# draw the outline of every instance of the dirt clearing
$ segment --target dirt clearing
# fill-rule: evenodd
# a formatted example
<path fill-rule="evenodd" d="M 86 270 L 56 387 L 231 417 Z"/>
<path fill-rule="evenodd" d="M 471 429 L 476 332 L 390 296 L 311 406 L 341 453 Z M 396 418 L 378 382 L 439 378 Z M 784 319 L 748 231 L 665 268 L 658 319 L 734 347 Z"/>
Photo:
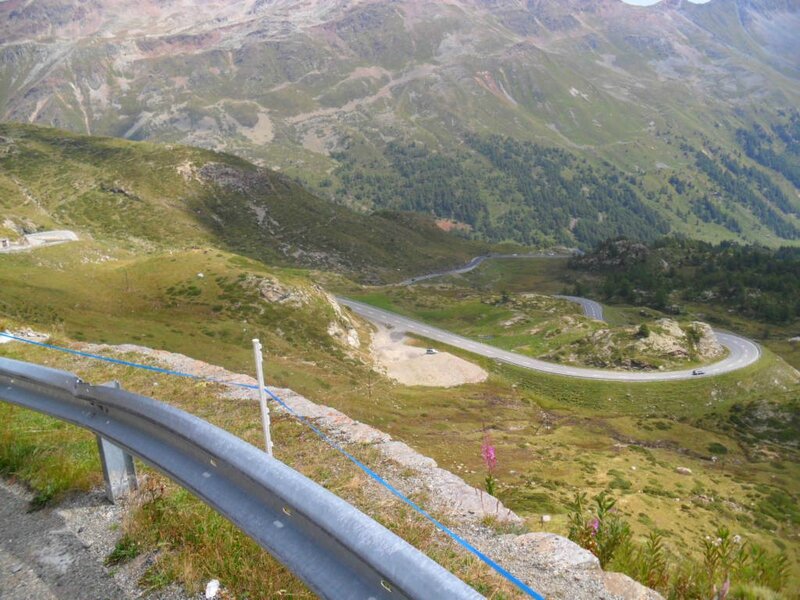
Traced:
<path fill-rule="evenodd" d="M 410 341 L 403 332 L 389 329 L 384 326 L 377 326 L 377 330 L 373 337 L 371 348 L 373 356 L 386 375 L 404 385 L 417 385 L 439 387 L 451 387 L 468 383 L 477 383 L 485 381 L 488 377 L 488 373 L 477 365 L 446 352 L 438 352 L 434 354 L 428 354 L 425 348 L 409 345 Z"/>

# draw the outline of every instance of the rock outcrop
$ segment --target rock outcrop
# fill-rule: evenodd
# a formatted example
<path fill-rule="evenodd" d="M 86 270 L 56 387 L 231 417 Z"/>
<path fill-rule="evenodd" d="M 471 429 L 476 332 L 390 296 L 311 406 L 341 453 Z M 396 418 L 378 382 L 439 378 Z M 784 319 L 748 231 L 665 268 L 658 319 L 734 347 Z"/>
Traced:
<path fill-rule="evenodd" d="M 284 304 L 298 308 L 307 305 L 311 300 L 310 294 L 305 290 L 299 287 L 291 286 L 284 284 L 276 279 L 267 277 L 252 280 L 256 286 L 262 299 L 269 303 Z"/>
<path fill-rule="evenodd" d="M 360 348 L 361 344 L 358 332 L 351 318 L 342 310 L 341 306 L 332 295 L 318 288 L 318 290 L 324 297 L 333 309 L 334 317 L 329 323 L 327 331 L 329 335 L 347 347 L 354 349 Z"/>
<path fill-rule="evenodd" d="M 549 354 L 545 357 L 560 362 L 606 368 L 617 368 L 643 370 L 671 368 L 680 368 L 689 362 L 709 362 L 722 357 L 724 350 L 709 324 L 696 321 L 683 324 L 668 318 L 662 318 L 638 327 L 600 329 Z"/>

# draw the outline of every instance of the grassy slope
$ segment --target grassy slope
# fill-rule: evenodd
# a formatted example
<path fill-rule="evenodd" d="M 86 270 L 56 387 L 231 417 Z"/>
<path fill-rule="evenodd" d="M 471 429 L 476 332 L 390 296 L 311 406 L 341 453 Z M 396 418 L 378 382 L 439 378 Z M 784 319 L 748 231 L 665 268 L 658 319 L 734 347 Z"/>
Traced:
<path fill-rule="evenodd" d="M 310 386 L 319 385 L 319 376 L 330 366 L 337 375 L 349 372 L 353 361 L 327 333 L 328 324 L 334 319 L 333 310 L 306 272 L 266 266 L 253 260 L 210 248 L 156 253 L 143 257 L 109 249 L 95 243 L 80 242 L 38 250 L 32 253 L 3 256 L 0 271 L 3 293 L 0 303 L 0 313 L 13 321 L 50 329 L 74 339 L 110 343 L 135 343 L 184 353 L 238 370 L 249 370 L 251 366 L 250 339 L 260 337 L 273 364 L 293 365 L 303 361 L 325 360 L 328 365 L 318 368 L 312 363 L 304 368 Z M 268 279 L 309 299 L 301 306 L 261 300 L 256 289 L 243 281 Z M 116 255 L 115 259 L 95 262 L 110 255 Z"/>
<path fill-rule="evenodd" d="M 567 270 L 567 257 L 537 260 L 496 260 L 485 263 L 479 269 L 462 276 L 461 281 L 466 281 L 470 287 L 480 290 L 506 290 L 513 293 L 532 291 L 548 294 L 572 293 L 577 279 L 587 278 L 586 282 L 591 281 L 592 273 Z M 756 340 L 774 352 L 795 368 L 800 369 L 800 345 L 788 343 L 788 339 L 798 334 L 796 326 L 765 325 L 742 317 L 730 310 L 709 303 L 701 304 L 687 304 L 682 306 L 687 314 L 716 326 L 735 331 Z M 627 326 L 640 323 L 644 317 L 655 317 L 658 312 L 642 307 L 620 306 L 604 306 L 604 316 L 612 326 Z"/>
<path fill-rule="evenodd" d="M 482 246 L 445 234 L 423 217 L 394 213 L 363 215 L 331 204 L 312 195 L 283 176 L 257 167 L 233 156 L 180 146 L 165 146 L 75 135 L 60 131 L 30 126 L 2 124 L 0 150 L 0 216 L 34 228 L 64 227 L 136 251 L 214 244 L 258 259 L 286 265 L 323 266 L 369 278 L 394 277 L 462 262 L 484 250 Z M 229 183 L 204 177 L 198 170 L 210 162 L 233 168 L 234 180 Z"/>
<path fill-rule="evenodd" d="M 387 140 L 422 142 L 450 157 L 462 146 L 460 132 L 495 133 L 573 150 L 599 167 L 606 160 L 642 180 L 642 199 L 662 212 L 678 232 L 714 241 L 738 237 L 723 227 L 686 214 L 691 194 L 675 194 L 666 181 L 676 173 L 706 193 L 709 183 L 680 148 L 683 142 L 696 149 L 715 146 L 735 151 L 734 133 L 737 127 L 774 120 L 778 108 L 797 106 L 797 71 L 775 69 L 780 47 L 762 46 L 744 26 L 753 18 L 746 5 L 658 6 L 646 10 L 618 5 L 613 9 L 565 3 L 538 4 L 529 11 L 506 5 L 475 11 L 434 2 L 425 9 L 430 18 L 406 19 L 394 4 L 357 5 L 329 25 L 351 49 L 345 52 L 325 38 L 302 32 L 281 41 L 252 40 L 234 28 L 225 35 L 231 44 L 239 44 L 242 61 L 229 66 L 216 44 L 152 53 L 135 68 L 108 58 L 109 46 L 78 43 L 69 62 L 56 65 L 45 81 L 39 81 L 37 44 L 22 44 L 0 74 L 0 101 L 12 102 L 11 118 L 59 122 L 76 131 L 85 131 L 87 109 L 92 130 L 122 136 L 147 112 L 154 116 L 132 135 L 225 148 L 306 179 L 324 196 L 338 188 L 337 162 L 326 150 L 345 150 L 374 177 L 387 170 L 383 155 Z M 731 210 L 741 223 L 743 239 L 780 243 L 747 209 Z M 274 138 L 268 143 L 248 137 L 259 113 L 266 117 Z M 165 81 L 180 81 L 192 73 L 204 73 L 187 87 L 166 84 L 155 95 L 150 87 L 153 72 Z M 93 97 L 98 76 L 114 103 L 81 100 Z M 486 74 L 515 100 L 490 91 L 478 74 Z M 483 188 L 495 188 L 497 176 L 482 162 Z M 497 193 L 483 200 L 495 211 L 507 198 Z M 795 201 L 797 191 L 773 172 L 772 176 Z M 431 67 L 433 75 L 406 79 L 407 72 Z M 361 67 L 385 68 L 374 77 L 356 74 Z M 765 32 L 779 28 L 766 17 L 760 23 Z M 155 38 L 144 43 L 157 49 L 168 41 Z M 784 63 L 792 55 L 788 45 L 782 48 Z M 534 219 L 525 225 L 532 229 L 541 226 Z M 380 89 L 394 79 L 389 93 Z"/>
<path fill-rule="evenodd" d="M 687 353 L 683 356 L 670 356 L 647 347 L 638 348 L 639 334 L 631 325 L 647 324 L 653 337 L 666 331 L 656 320 L 656 311 L 625 311 L 625 316 L 616 315 L 611 329 L 602 322 L 583 316 L 579 306 L 569 301 L 538 294 L 534 295 L 522 292 L 521 285 L 538 280 L 536 273 L 523 275 L 517 283 L 512 280 L 523 271 L 510 259 L 500 267 L 486 267 L 494 273 L 472 275 L 466 279 L 479 286 L 481 290 L 471 290 L 464 287 L 461 277 L 450 278 L 451 284 L 418 285 L 413 287 L 387 287 L 344 290 L 353 298 L 513 352 L 550 361 L 583 366 L 636 369 L 682 369 L 720 360 L 721 356 L 704 361 L 690 342 L 684 340 L 680 345 Z M 682 319 L 679 323 L 685 331 L 691 326 L 689 321 Z M 543 287 L 553 289 L 559 283 L 556 279 Z M 504 268 L 512 268 L 504 277 L 497 274 Z M 515 288 L 522 293 L 510 292 L 508 288 Z M 492 287 L 491 281 L 504 287 Z M 539 289 L 534 285 L 526 290 Z M 553 266 L 545 264 L 547 271 Z"/>
<path fill-rule="evenodd" d="M 584 13 L 579 20 L 591 30 L 550 33 L 537 28 L 536 43 L 493 54 L 504 42 L 505 28 L 492 28 L 485 56 L 469 59 L 467 71 L 487 74 L 502 84 L 516 102 L 504 102 L 476 84 L 474 90 L 451 85 L 409 85 L 414 91 L 398 87 L 395 109 L 417 126 L 405 136 L 438 149 L 443 156 L 457 156 L 463 145 L 454 131 L 468 130 L 482 134 L 495 133 L 547 145 L 554 145 L 579 154 L 603 172 L 606 160 L 639 179 L 636 189 L 644 203 L 665 215 L 675 232 L 711 241 L 738 239 L 769 244 L 798 243 L 777 238 L 750 211 L 738 205 L 730 208 L 743 230 L 737 234 L 714 222 L 705 222 L 689 212 L 690 200 L 714 190 L 714 185 L 699 171 L 681 145 L 699 149 L 715 146 L 735 152 L 734 130 L 760 119 L 767 123 L 778 118 L 773 109 L 790 107 L 797 90 L 796 83 L 757 63 L 763 56 L 735 54 L 736 58 L 723 66 L 719 56 L 732 50 L 732 46 L 710 50 L 717 42 L 691 26 L 679 37 L 697 54 L 687 65 L 678 61 L 677 71 L 694 72 L 708 87 L 703 93 L 676 81 L 670 59 L 658 49 L 658 24 L 642 20 L 633 27 L 626 20 L 611 28 L 601 10 L 601 17 Z M 350 133 L 347 155 L 364 168 L 364 182 L 391 169 L 383 159 L 385 143 L 377 129 L 361 128 Z M 504 211 L 510 195 L 496 188 L 505 176 L 480 159 L 473 167 L 485 177 L 483 199 L 492 213 Z M 734 37 L 735 45 L 752 49 L 753 44 L 730 9 L 701 8 L 724 18 L 725 22 L 708 28 L 714 38 L 721 30 Z M 763 85 L 748 92 L 734 84 L 736 77 L 751 71 L 766 79 Z M 691 193 L 676 193 L 667 182 L 673 174 L 696 183 Z M 395 39 L 395 21 L 387 19 L 372 26 L 383 28 L 385 45 Z M 776 172 L 768 175 L 792 198 L 797 208 L 795 189 Z M 291 84 L 302 96 L 314 97 L 311 78 Z M 314 186 L 318 177 L 295 167 L 287 166 Z M 510 24 L 524 28 L 524 11 L 510 17 Z M 753 111 L 756 92 L 768 97 Z M 746 66 L 735 68 L 736 76 L 727 71 L 734 61 Z M 541 226 L 535 219 L 525 223 L 532 231 Z M 650 41 L 654 47 L 638 46 L 638 39 Z M 463 166 L 473 162 L 462 155 L 458 159 Z M 330 194 L 330 186 L 318 189 L 322 195 Z M 456 118 L 462 127 L 448 127 Z M 349 185 L 344 185 L 343 194 L 350 194 Z"/>
<path fill-rule="evenodd" d="M 796 450 L 764 440 L 746 440 L 734 429 L 726 429 L 732 407 L 770 398 L 783 405 L 790 401 L 797 379 L 774 354 L 745 371 L 715 379 L 669 384 L 633 385 L 577 381 L 527 372 L 477 359 L 492 374 L 488 382 L 451 389 L 405 388 L 372 373 L 370 368 L 332 343 L 324 328 L 330 315 L 311 282 L 335 279 L 302 271 L 271 267 L 208 246 L 214 238 L 184 211 L 176 211 L 174 224 L 156 220 L 141 231 L 160 227 L 166 235 L 177 229 L 195 237 L 185 245 L 155 236 L 119 242 L 113 227 L 93 229 L 98 240 L 43 249 L 27 254 L 0 256 L 3 321 L 47 329 L 69 338 L 117 343 L 130 342 L 183 353 L 244 372 L 251 370 L 249 339 L 257 334 L 266 342 L 270 382 L 290 387 L 402 439 L 476 485 L 481 485 L 480 441 L 483 427 L 490 427 L 499 448 L 501 496 L 535 526 L 542 511 L 556 515 L 552 528 L 563 532 L 565 503 L 576 490 L 597 491 L 609 485 L 623 497 L 622 507 L 641 535 L 655 525 L 667 530 L 672 551 L 697 547 L 698 538 L 723 523 L 775 549 L 785 547 L 798 573 L 797 525 L 784 502 L 799 494 Z M 300 309 L 263 305 L 237 283 L 241 277 L 272 277 L 310 292 L 316 301 Z M 519 262 L 509 272 L 500 267 L 486 284 L 521 290 L 538 280 L 561 292 L 554 260 L 527 272 Z M 41 198 L 57 199 L 72 194 L 62 180 L 70 174 L 47 171 L 48 177 L 26 176 Z M 94 181 L 84 162 L 75 161 L 72 185 Z M 722 444 L 729 450 L 721 464 L 707 461 L 710 443 Z M 113 195 L 120 208 L 107 214 L 120 217 L 121 228 L 138 217 L 125 213 L 125 202 Z M 3 445 L 14 448 L 18 432 L 3 428 Z M 674 473 L 674 466 L 690 466 L 696 475 L 690 480 Z M 158 148 L 104 140 L 113 148 Z M 49 354 L 25 354 L 33 360 L 58 364 Z M 159 195 L 144 186 L 138 193 L 149 202 Z M 28 475 L 37 486 L 48 486 L 47 477 L 37 481 L 34 467 Z M 631 439 L 644 446 L 648 453 L 624 447 Z M 23 461 L 48 460 L 31 449 Z M 211 409 L 200 400 L 190 406 L 202 414 Z M 698 489 L 716 501 L 701 506 Z M 40 209 L 30 200 L 21 206 L 33 214 Z M 43 168 L 59 169 L 43 152 Z M 258 427 L 246 417 L 243 431 Z M 75 472 L 73 482 L 88 484 Z M 92 224 L 90 211 L 80 221 Z M 153 178 L 151 185 L 156 189 L 162 178 Z M 26 165 L 10 162 L 23 172 Z"/>
<path fill-rule="evenodd" d="M 747 440 L 731 426 L 731 407 L 769 400 L 785 406 L 791 399 L 798 378 L 773 354 L 742 372 L 706 380 L 642 385 L 579 381 L 519 370 L 455 351 L 490 371 L 488 382 L 449 389 L 402 387 L 382 377 L 330 344 L 313 308 L 253 313 L 246 293 L 222 289 L 216 277 L 225 275 L 227 287 L 242 274 L 272 276 L 306 285 L 302 272 L 273 269 L 222 252 L 201 250 L 96 264 L 84 263 L 84 258 L 104 253 L 92 245 L 71 244 L 3 258 L 4 312 L 30 325 L 54 328 L 67 336 L 120 343 L 131 342 L 180 352 L 244 372 L 251 371 L 249 339 L 258 334 L 266 342 L 269 381 L 294 389 L 403 440 L 476 485 L 482 485 L 483 475 L 479 449 L 483 428 L 488 427 L 498 445 L 500 497 L 537 527 L 540 513 L 555 515 L 550 530 L 564 532 L 566 503 L 576 491 L 598 492 L 608 486 L 621 497 L 620 506 L 640 535 L 655 527 L 665 530 L 672 553 L 697 552 L 700 538 L 722 523 L 773 550 L 785 548 L 800 577 L 796 524 L 784 503 L 800 494 L 796 449 L 764 439 Z M 709 462 L 711 443 L 722 444 L 728 451 L 720 463 Z M 677 465 L 692 468 L 692 477 L 675 474 Z M 56 361 L 54 355 L 37 354 L 35 360 Z M 196 295 L 185 292 L 194 284 L 201 291 Z M 517 275 L 505 274 L 510 284 Z"/>
<path fill-rule="evenodd" d="M 424 402 L 413 401 L 414 391 L 401 390 L 406 402 L 396 402 L 395 408 L 417 406 L 413 414 L 431 422 L 426 433 L 416 425 L 387 425 L 389 432 L 404 428 L 442 464 L 456 464 L 458 471 L 479 484 L 482 468 L 478 456 L 469 451 L 480 444 L 481 427 L 489 427 L 498 443 L 502 466 L 501 498 L 523 514 L 555 513 L 555 530 L 564 525 L 567 500 L 577 491 L 599 492 L 607 487 L 621 497 L 620 506 L 640 534 L 653 529 L 665 531 L 672 551 L 688 547 L 690 555 L 699 549 L 699 540 L 721 523 L 776 551 L 785 551 L 794 564 L 793 578 L 800 578 L 800 549 L 791 537 L 798 527 L 797 517 L 786 511 L 783 522 L 774 522 L 774 505 L 798 497 L 798 447 L 770 442 L 770 435 L 747 439 L 745 430 L 734 427 L 735 413 L 753 402 L 759 407 L 774 402 L 785 411 L 773 417 L 786 436 L 796 437 L 796 425 L 788 419 L 800 377 L 768 349 L 760 363 L 739 372 L 708 380 L 651 384 L 629 384 L 572 380 L 499 365 L 456 350 L 458 354 L 481 364 L 493 373 L 488 384 L 460 388 L 462 392 L 424 391 Z M 529 261 L 490 261 L 478 270 L 455 279 L 485 289 L 561 291 L 564 274 L 553 260 Z M 411 306 L 383 294 L 365 297 L 378 305 L 415 314 L 437 315 L 437 311 Z M 641 321 L 638 309 L 612 308 L 608 312 L 618 324 Z M 727 451 L 716 464 L 709 458 L 720 451 L 717 443 Z M 691 477 L 674 472 L 679 465 L 693 470 Z M 450 314 L 449 326 L 459 326 L 458 319 Z M 423 342 L 450 351 L 454 349 L 427 341 Z M 425 304 L 425 292 L 419 292 L 421 304 Z"/>

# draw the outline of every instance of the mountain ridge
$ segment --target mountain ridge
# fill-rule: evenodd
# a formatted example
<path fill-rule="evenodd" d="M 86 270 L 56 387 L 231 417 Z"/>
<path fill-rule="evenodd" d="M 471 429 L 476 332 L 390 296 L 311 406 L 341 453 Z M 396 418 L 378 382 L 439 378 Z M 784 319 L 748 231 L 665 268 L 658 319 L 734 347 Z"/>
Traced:
<path fill-rule="evenodd" d="M 639 202 L 657 212 L 673 232 L 709 240 L 736 239 L 779 245 L 797 238 L 800 219 L 791 214 L 768 217 L 707 176 L 690 157 L 697 152 L 741 154 L 734 131 L 779 124 L 800 102 L 800 46 L 792 32 L 800 28 L 800 6 L 787 0 L 713 0 L 704 6 L 673 0 L 642 9 L 615 0 L 555 2 L 453 0 L 445 3 L 365 1 L 236 3 L 145 2 L 132 11 L 127 0 L 95 0 L 86 6 L 67 0 L 47 0 L 33 4 L 11 0 L 0 5 L 0 92 L 0 114 L 4 120 L 29 121 L 78 131 L 226 150 L 299 178 L 315 192 L 335 202 L 361 208 L 412 208 L 405 182 L 387 200 L 374 197 L 401 174 L 391 148 L 421 145 L 462 169 L 473 170 L 482 193 L 470 215 L 473 235 L 492 240 L 540 241 L 588 246 L 598 241 L 561 219 L 556 227 L 541 227 L 533 216 L 523 216 L 521 227 L 537 234 L 527 237 L 506 225 L 526 203 L 556 209 L 553 199 L 515 187 L 512 175 L 465 149 L 468 136 L 500 135 L 513 143 L 530 143 L 571 153 L 613 178 L 615 170 L 637 179 L 632 185 Z M 457 207 L 437 199 L 451 174 L 441 170 L 432 173 L 423 211 L 460 221 Z M 798 188 L 778 172 L 743 155 L 741 166 L 761 170 L 789 199 L 794 211 L 800 211 Z M 603 226 L 603 209 L 590 204 L 592 214 L 570 215 L 602 237 L 617 236 L 616 226 Z M 675 191 L 668 182 L 673 175 L 711 190 L 711 198 Z M 354 176 L 366 182 L 357 194 L 349 182 Z M 758 196 L 758 183 L 743 177 Z"/>

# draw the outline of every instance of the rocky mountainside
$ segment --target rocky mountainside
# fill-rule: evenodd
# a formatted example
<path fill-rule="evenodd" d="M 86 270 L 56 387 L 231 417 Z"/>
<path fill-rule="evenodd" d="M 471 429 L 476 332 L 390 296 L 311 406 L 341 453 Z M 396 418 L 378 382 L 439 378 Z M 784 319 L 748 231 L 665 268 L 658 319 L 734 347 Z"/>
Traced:
<path fill-rule="evenodd" d="M 613 0 L 449 0 L 445 2 L 366 0 L 250 0 L 239 2 L 92 0 L 7 0 L 0 4 L 0 113 L 1 119 L 48 124 L 88 133 L 190 144 L 229 151 L 297 176 L 328 198 L 353 206 L 411 209 L 454 220 L 480 237 L 536 243 L 590 244 L 615 234 L 647 238 L 672 230 L 708 239 L 739 238 L 778 244 L 800 239 L 797 107 L 800 103 L 800 6 L 794 0 L 715 0 L 703 5 L 671 0 L 644 9 Z"/>

